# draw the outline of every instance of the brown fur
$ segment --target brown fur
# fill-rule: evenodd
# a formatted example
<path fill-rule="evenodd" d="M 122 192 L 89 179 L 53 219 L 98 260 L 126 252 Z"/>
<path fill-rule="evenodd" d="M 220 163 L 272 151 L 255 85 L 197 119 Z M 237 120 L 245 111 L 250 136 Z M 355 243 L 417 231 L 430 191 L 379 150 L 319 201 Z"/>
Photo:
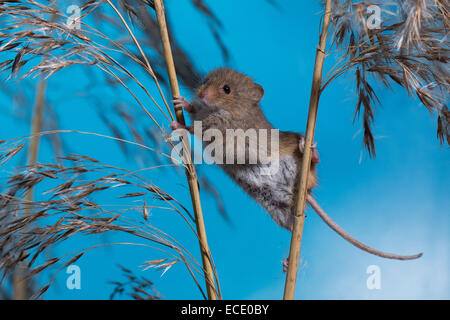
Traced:
<path fill-rule="evenodd" d="M 254 82 L 253 79 L 237 71 L 227 68 L 220 68 L 210 72 L 196 91 L 196 98 L 205 96 L 209 104 L 220 110 L 226 111 L 229 116 L 225 116 L 219 121 L 214 121 L 213 125 L 209 126 L 209 121 L 203 121 L 206 125 L 203 129 L 205 130 L 211 127 L 221 130 L 225 138 L 225 129 L 241 129 L 246 130 L 251 128 L 256 129 L 272 129 L 274 128 L 266 118 L 260 106 L 260 102 L 264 94 L 263 87 Z M 298 133 L 284 131 L 280 131 L 279 136 L 279 153 L 280 157 L 294 155 L 299 161 L 299 168 L 302 158 L 302 154 L 299 149 L 299 142 L 302 135 Z M 317 184 L 316 163 L 312 161 L 308 183 L 308 189 L 314 188 Z M 222 88 L 226 85 L 230 87 L 231 92 L 227 95 Z"/>

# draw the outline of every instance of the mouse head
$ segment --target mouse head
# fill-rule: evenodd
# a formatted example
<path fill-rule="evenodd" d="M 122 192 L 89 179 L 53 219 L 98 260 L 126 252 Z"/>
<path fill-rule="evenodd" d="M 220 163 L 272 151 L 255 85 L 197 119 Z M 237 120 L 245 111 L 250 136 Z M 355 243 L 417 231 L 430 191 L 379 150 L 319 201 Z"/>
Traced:
<path fill-rule="evenodd" d="M 197 90 L 196 95 L 197 99 L 200 99 L 207 106 L 223 109 L 232 109 L 257 106 L 264 95 L 264 91 L 262 87 L 254 82 L 251 78 L 237 71 L 227 68 L 220 68 L 214 70 L 207 74 L 202 83 Z"/>

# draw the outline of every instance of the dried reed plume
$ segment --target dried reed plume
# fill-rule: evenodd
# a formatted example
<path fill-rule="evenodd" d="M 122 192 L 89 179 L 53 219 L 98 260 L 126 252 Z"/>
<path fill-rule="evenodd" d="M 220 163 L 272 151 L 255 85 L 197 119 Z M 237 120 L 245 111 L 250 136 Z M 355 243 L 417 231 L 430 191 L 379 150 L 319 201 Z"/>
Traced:
<path fill-rule="evenodd" d="M 156 143 L 164 142 L 165 149 L 173 144 L 164 129 L 160 119 L 172 121 L 174 117 L 161 89 L 159 73 L 155 72 L 147 57 L 150 49 L 162 55 L 155 33 L 155 20 L 142 1 L 119 1 L 119 8 L 110 1 L 88 1 L 81 5 L 81 15 L 77 21 L 73 21 L 58 8 L 58 2 L 41 3 L 36 1 L 0 1 L 0 52 L 6 52 L 5 60 L 0 62 L 0 70 L 9 71 L 11 75 L 21 80 L 31 77 L 42 76 L 46 78 L 67 67 L 75 65 L 95 66 L 109 76 L 108 81 L 124 88 L 153 123 L 157 132 L 146 128 L 145 134 Z M 173 251 L 172 259 L 158 265 L 162 268 L 169 268 L 178 261 L 183 261 L 204 296 L 202 289 L 197 280 L 199 271 L 203 277 L 204 272 L 191 255 L 185 257 L 187 251 L 166 234 L 152 226 L 149 231 L 136 230 L 120 225 L 122 212 L 112 217 L 91 218 L 80 214 L 82 210 L 95 208 L 104 213 L 113 214 L 117 210 L 104 210 L 105 205 L 92 205 L 92 201 L 82 199 L 108 189 L 104 180 L 92 180 L 73 189 L 76 178 L 62 184 L 49 192 L 65 198 L 59 200 L 29 201 L 21 200 L 19 194 L 30 189 L 42 181 L 42 177 L 57 179 L 59 173 L 83 174 L 93 172 L 79 164 L 70 170 L 59 163 L 46 165 L 39 164 L 27 166 L 25 172 L 10 178 L 11 187 L 2 197 L 2 217 L 5 221 L 1 236 L 4 248 L 16 248 L 1 260 L 0 268 L 5 276 L 12 267 L 30 258 L 29 249 L 38 248 L 28 263 L 29 268 L 49 244 L 60 242 L 77 233 L 95 234 L 110 231 L 125 232 L 167 247 Z M 181 68 L 181 78 L 188 87 L 195 87 L 197 79 L 193 81 L 193 68 L 183 50 L 175 46 L 175 62 L 185 68 Z M 99 22 L 107 21 L 126 30 L 127 41 L 114 40 L 93 26 Z M 130 62 L 141 68 L 153 81 L 164 103 L 160 105 L 138 78 L 136 68 Z M 182 217 L 197 236 L 188 219 L 191 215 L 180 203 L 157 187 L 147 187 L 147 191 L 159 193 L 160 200 L 176 202 L 177 208 L 172 205 L 172 210 L 180 213 L 180 208 L 184 210 Z M 202 1 L 193 1 L 194 5 L 210 20 L 209 25 L 213 32 L 221 23 Z M 136 130 L 127 113 L 117 110 L 130 129 L 135 140 L 132 144 L 145 147 L 141 134 Z M 42 217 L 52 216 L 48 210 L 67 214 L 48 229 L 39 227 Z M 140 24 L 151 41 L 149 47 L 144 51 L 142 41 L 132 29 L 125 12 L 131 22 Z M 31 271 L 29 277 L 40 272 L 64 258 L 60 256 Z M 2 155 L 5 161 L 20 151 L 24 144 L 12 149 Z M 150 111 L 140 95 L 135 92 L 141 89 L 156 111 Z M 130 143 L 115 130 L 116 137 L 110 137 L 124 146 Z M 122 195 L 124 198 L 145 196 L 147 192 L 133 192 Z M 72 156 L 58 158 L 73 161 L 83 159 L 93 161 L 90 157 Z M 29 227 L 35 235 L 45 233 L 48 239 L 32 237 L 24 229 Z M 12 216 L 22 208 L 32 213 L 26 216 Z M 102 164 L 95 168 L 94 172 L 114 168 Z M 144 202 L 142 210 L 144 220 L 148 218 L 148 208 Z M 139 186 L 120 177 L 123 184 L 135 187 Z M 115 126 L 105 117 L 104 121 L 114 132 Z M 160 151 L 154 153 L 159 156 L 164 155 L 166 161 L 171 158 Z M 71 264 L 83 254 L 85 250 L 70 260 Z M 46 291 L 52 280 L 37 295 Z M 106 6 L 110 15 L 102 13 Z M 214 265 L 211 260 L 215 279 L 217 281 Z M 153 167 L 162 168 L 164 164 L 158 164 Z M 220 287 L 215 294 L 220 297 Z M 52 134 L 62 133 L 55 129 Z M 65 195 L 75 191 L 76 195 Z M 157 66 L 162 64 L 155 59 Z M 78 22 L 82 28 L 75 27 Z M 215 38 L 220 43 L 220 36 Z M 39 222 L 31 227 L 32 222 Z"/>
<path fill-rule="evenodd" d="M 450 145 L 450 113 L 447 106 L 450 79 L 448 71 L 449 49 L 448 35 L 450 22 L 448 1 L 432 0 L 363 1 L 348 1 L 332 0 L 332 28 L 331 33 L 332 44 L 329 55 L 335 53 L 340 55 L 336 64 L 324 78 L 321 90 L 325 89 L 334 79 L 347 72 L 354 72 L 356 80 L 356 93 L 358 97 L 355 110 L 355 119 L 362 113 L 364 134 L 363 143 L 370 155 L 375 156 L 375 144 L 372 129 L 374 118 L 374 105 L 379 103 L 370 75 L 379 80 L 385 87 L 390 88 L 392 83 L 396 83 L 407 90 L 408 94 L 415 94 L 429 111 L 437 115 L 437 134 L 442 144 L 445 138 Z M 371 6 L 376 6 L 380 9 L 381 19 L 379 26 L 371 18 L 373 12 L 367 9 Z"/>
<path fill-rule="evenodd" d="M 60 270 L 78 260 L 83 254 L 99 247 L 110 245 L 120 245 L 141 246 L 160 251 L 169 258 L 147 261 L 144 265 L 158 268 L 166 271 L 178 262 L 183 263 L 200 291 L 205 296 L 198 281 L 203 275 L 202 267 L 191 253 L 172 237 L 154 226 L 151 222 L 151 210 L 166 210 L 179 216 L 189 229 L 196 235 L 193 223 L 193 219 L 188 210 L 171 195 L 160 188 L 138 172 L 133 172 L 105 164 L 87 156 L 73 154 L 59 159 L 65 164 L 37 164 L 25 167 L 22 171 L 9 179 L 7 189 L 0 193 L 0 267 L 3 279 L 13 267 L 24 260 L 30 270 L 28 278 L 58 263 L 63 265 L 34 297 L 39 297 L 47 290 Z M 33 266 L 37 258 L 52 246 L 61 243 L 78 234 L 90 235 L 106 233 L 111 231 L 130 235 L 142 242 L 103 243 L 87 248 L 79 249 L 51 259 L 37 267 Z M 109 206 L 96 203 L 92 198 L 108 192 L 119 199 L 126 199 L 126 202 Z M 22 197 L 30 189 L 43 185 L 45 180 L 45 199 L 29 202 Z M 18 146 L 2 146 L 9 151 L 3 152 L 1 164 L 9 160 L 23 148 L 24 144 L 18 140 L 10 142 Z M 147 205 L 149 199 L 161 200 L 161 205 Z M 17 214 L 24 208 L 30 213 L 24 217 Z M 147 168 L 145 171 L 157 168 Z M 133 199 L 131 205 L 128 199 Z"/>
<path fill-rule="evenodd" d="M 112 300 L 118 296 L 122 297 L 125 294 L 131 297 L 136 300 L 158 300 L 164 297 L 156 290 L 153 282 L 149 280 L 144 277 L 135 275 L 132 271 L 119 265 L 119 267 L 122 271 L 124 276 L 127 280 L 125 282 L 117 281 L 110 281 L 109 283 L 115 286 L 114 287 L 113 291 L 110 295 L 110 300 Z"/>

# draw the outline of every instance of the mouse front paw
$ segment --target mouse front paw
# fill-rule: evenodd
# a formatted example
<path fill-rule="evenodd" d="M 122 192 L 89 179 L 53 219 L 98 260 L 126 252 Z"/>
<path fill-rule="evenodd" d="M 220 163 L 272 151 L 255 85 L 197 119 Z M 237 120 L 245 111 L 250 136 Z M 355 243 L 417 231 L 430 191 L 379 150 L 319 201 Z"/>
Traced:
<path fill-rule="evenodd" d="M 175 131 L 175 130 L 182 129 L 187 129 L 186 126 L 183 125 L 178 122 L 175 121 L 170 124 L 170 128 Z"/>
<path fill-rule="evenodd" d="M 176 108 L 184 108 L 187 112 L 191 112 L 193 111 L 193 107 L 192 106 L 185 98 L 180 96 L 176 96 L 175 98 L 174 96 L 173 102 Z"/>
<path fill-rule="evenodd" d="M 319 154 L 316 148 L 317 144 L 317 142 L 314 142 L 311 147 L 312 148 L 311 157 L 311 161 L 314 163 L 320 163 Z M 299 149 L 302 154 L 304 153 L 305 143 L 305 137 L 303 136 L 301 136 L 299 142 Z"/>

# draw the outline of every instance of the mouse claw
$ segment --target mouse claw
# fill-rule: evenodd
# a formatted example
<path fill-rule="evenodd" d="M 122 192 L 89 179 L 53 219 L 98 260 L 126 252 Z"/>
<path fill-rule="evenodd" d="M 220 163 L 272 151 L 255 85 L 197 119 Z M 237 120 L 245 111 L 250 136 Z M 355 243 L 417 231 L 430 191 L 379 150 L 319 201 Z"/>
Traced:
<path fill-rule="evenodd" d="M 186 126 L 183 125 L 175 121 L 170 124 L 170 128 L 175 131 L 175 130 L 182 129 L 186 129 Z"/>
<path fill-rule="evenodd" d="M 180 96 L 176 96 L 175 98 L 174 96 L 173 102 L 176 108 L 183 108 L 188 112 L 192 112 L 193 108 L 191 104 L 184 98 Z"/>
<path fill-rule="evenodd" d="M 289 264 L 288 258 L 286 258 L 282 260 L 282 271 L 283 273 L 287 273 L 288 268 Z"/>
<path fill-rule="evenodd" d="M 317 146 L 317 142 L 314 142 L 311 146 L 311 161 L 314 163 L 320 163 L 319 154 L 316 148 Z M 302 136 L 299 141 L 299 147 L 300 151 L 303 155 L 304 152 L 305 144 L 305 137 Z"/>
<path fill-rule="evenodd" d="M 316 150 L 314 146 L 312 149 L 312 153 L 311 160 L 313 163 L 319 163 L 320 161 L 319 154 L 317 150 L 317 148 Z"/>

